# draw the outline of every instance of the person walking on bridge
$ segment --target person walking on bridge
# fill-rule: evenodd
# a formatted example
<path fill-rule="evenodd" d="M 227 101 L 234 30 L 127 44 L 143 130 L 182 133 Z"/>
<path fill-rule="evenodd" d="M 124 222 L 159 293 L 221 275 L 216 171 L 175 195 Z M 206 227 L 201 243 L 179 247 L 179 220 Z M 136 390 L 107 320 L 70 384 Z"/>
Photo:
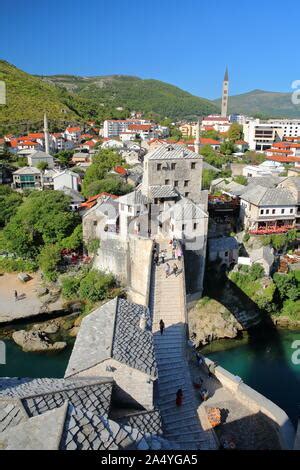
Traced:
<path fill-rule="evenodd" d="M 168 278 L 171 272 L 170 264 L 168 263 L 166 263 L 165 268 L 166 279 L 167 278 Z"/>
<path fill-rule="evenodd" d="M 173 268 L 173 272 L 175 276 L 176 278 L 178 273 L 178 269 L 179 269 L 177 264 L 175 263 L 174 262 Z"/>
<path fill-rule="evenodd" d="M 182 405 L 183 398 L 183 394 L 182 389 L 178 389 L 178 391 L 176 393 L 176 406 L 178 407 Z"/>
<path fill-rule="evenodd" d="M 159 326 L 161 335 L 163 335 L 165 327 L 165 324 L 163 320 L 161 319 L 159 323 Z"/>

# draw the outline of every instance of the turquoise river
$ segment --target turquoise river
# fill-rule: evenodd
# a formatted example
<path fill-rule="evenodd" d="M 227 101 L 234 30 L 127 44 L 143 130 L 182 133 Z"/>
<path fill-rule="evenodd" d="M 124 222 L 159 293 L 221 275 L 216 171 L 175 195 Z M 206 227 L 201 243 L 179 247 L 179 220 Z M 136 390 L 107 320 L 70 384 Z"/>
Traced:
<path fill-rule="evenodd" d="M 300 363 L 300 354 L 292 347 L 298 339 L 298 348 L 300 352 L 300 331 L 282 330 L 276 330 L 271 333 L 257 337 L 250 334 L 240 340 L 224 340 L 216 341 L 202 349 L 202 353 L 209 357 L 231 372 L 239 376 L 249 385 L 276 403 L 285 410 L 295 424 L 300 414 Z M 59 354 L 45 355 L 28 353 L 24 353 L 12 341 L 6 341 L 6 365 L 0 365 L 0 376 L 21 377 L 63 377 L 64 373 L 71 351 L 71 346 Z"/>

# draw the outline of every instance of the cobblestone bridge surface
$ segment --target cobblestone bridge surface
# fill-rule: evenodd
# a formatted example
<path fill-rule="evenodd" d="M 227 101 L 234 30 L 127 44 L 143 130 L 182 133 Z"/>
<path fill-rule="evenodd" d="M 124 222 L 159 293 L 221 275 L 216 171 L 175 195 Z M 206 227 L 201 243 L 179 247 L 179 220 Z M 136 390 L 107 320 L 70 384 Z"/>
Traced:
<path fill-rule="evenodd" d="M 168 262 L 172 268 L 175 262 L 180 267 L 176 277 L 174 273 L 166 277 L 164 263 L 153 268 L 153 274 L 150 305 L 153 316 L 153 326 L 155 351 L 158 368 L 158 406 L 161 412 L 166 437 L 180 445 L 182 449 L 190 450 L 203 449 L 216 449 L 216 444 L 213 434 L 210 430 L 204 430 L 199 420 L 191 377 L 187 360 L 186 347 L 185 290 L 185 286 L 182 269 L 182 261 L 171 260 L 171 250 L 166 242 L 160 242 L 160 250 L 167 249 L 166 263 Z M 183 401 L 181 406 L 176 406 L 176 391 L 181 388 L 183 392 Z M 159 330 L 159 323 L 162 318 L 165 324 L 165 330 L 162 336 Z"/>

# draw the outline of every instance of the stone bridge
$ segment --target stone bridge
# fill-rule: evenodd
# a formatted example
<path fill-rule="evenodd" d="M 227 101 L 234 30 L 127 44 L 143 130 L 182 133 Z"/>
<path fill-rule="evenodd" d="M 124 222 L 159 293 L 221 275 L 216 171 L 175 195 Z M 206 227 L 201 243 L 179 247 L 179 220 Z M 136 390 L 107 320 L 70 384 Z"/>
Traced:
<path fill-rule="evenodd" d="M 165 272 L 165 263 L 153 268 L 149 304 L 153 317 L 153 327 L 155 351 L 158 368 L 158 406 L 161 412 L 167 438 L 179 444 L 182 449 L 189 450 L 205 450 L 217 448 L 212 431 L 203 429 L 199 419 L 187 357 L 187 327 L 185 281 L 184 262 L 176 260 L 179 269 L 177 276 L 173 273 L 167 278 Z M 166 249 L 168 254 L 166 260 L 172 268 L 175 260 L 171 260 L 171 249 L 166 241 L 159 242 L 159 250 Z M 176 406 L 176 391 L 181 388 L 183 392 L 183 401 L 181 406 Z M 165 324 L 165 330 L 162 336 L 160 333 L 159 323 L 162 318 Z"/>

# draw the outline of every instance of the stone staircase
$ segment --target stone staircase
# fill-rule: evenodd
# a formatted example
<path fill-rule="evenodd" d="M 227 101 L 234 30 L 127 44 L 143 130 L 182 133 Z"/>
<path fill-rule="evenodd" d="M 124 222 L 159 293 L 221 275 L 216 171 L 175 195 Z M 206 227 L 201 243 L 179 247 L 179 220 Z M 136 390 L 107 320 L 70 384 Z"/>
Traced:
<path fill-rule="evenodd" d="M 216 445 L 213 435 L 210 431 L 204 431 L 199 420 L 189 368 L 186 357 L 186 340 L 185 305 L 185 286 L 182 269 L 182 262 L 176 261 L 179 268 L 179 273 L 176 278 L 173 273 L 166 279 L 164 265 L 153 268 L 152 285 L 150 300 L 150 306 L 153 316 L 153 325 L 155 352 L 158 368 L 158 406 L 161 412 L 165 435 L 168 439 L 180 445 L 182 449 L 188 450 L 207 449 L 214 449 Z M 177 407 L 175 401 L 178 388 L 183 390 L 183 406 Z M 162 336 L 159 330 L 159 322 L 161 318 L 165 324 L 165 330 Z M 160 243 L 160 250 L 168 247 L 167 243 Z M 169 261 L 171 269 L 175 261 Z M 166 261 L 171 257 L 169 251 Z"/>

